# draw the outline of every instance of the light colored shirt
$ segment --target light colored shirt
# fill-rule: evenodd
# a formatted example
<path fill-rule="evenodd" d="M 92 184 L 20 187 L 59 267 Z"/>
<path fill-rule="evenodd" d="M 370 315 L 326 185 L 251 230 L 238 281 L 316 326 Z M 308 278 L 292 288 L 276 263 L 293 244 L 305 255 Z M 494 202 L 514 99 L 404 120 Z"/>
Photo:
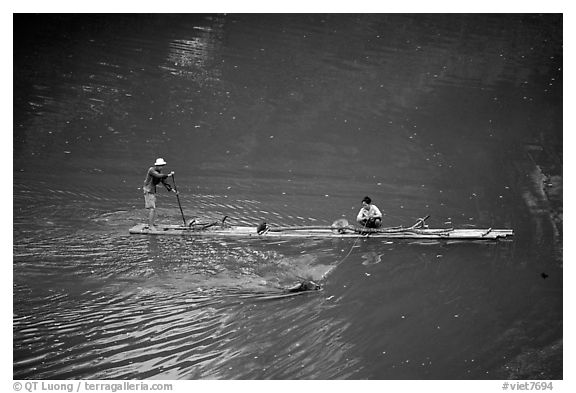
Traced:
<path fill-rule="evenodd" d="M 357 217 L 357 221 L 359 221 L 371 218 L 382 218 L 382 214 L 381 212 L 376 205 L 372 204 L 371 204 L 369 208 L 369 209 L 362 207 L 359 212 Z"/>
<path fill-rule="evenodd" d="M 160 183 L 160 182 L 164 183 L 164 179 L 165 179 L 169 176 L 159 172 L 153 167 L 149 167 L 144 183 L 143 189 L 144 193 L 149 193 L 156 194 L 156 185 Z"/>

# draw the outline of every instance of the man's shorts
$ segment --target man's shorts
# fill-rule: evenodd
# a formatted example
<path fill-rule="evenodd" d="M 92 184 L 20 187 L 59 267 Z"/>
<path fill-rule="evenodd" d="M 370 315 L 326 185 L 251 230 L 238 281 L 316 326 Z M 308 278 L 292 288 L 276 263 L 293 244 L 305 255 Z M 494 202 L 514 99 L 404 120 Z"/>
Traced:
<path fill-rule="evenodd" d="M 381 227 L 381 223 L 382 223 L 380 218 L 371 218 L 367 220 L 366 219 L 364 220 L 359 221 L 359 224 L 367 228 L 375 228 L 373 229 L 379 228 Z"/>
<path fill-rule="evenodd" d="M 155 209 L 156 207 L 155 202 L 156 204 L 156 195 L 152 193 L 146 193 L 144 194 L 145 202 L 145 208 L 148 209 Z"/>

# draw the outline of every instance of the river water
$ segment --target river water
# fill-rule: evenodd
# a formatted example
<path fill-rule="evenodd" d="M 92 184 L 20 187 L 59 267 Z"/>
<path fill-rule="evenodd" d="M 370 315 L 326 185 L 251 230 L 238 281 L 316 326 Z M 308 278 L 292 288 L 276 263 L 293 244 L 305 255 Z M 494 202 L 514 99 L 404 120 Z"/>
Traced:
<path fill-rule="evenodd" d="M 562 145 L 562 19 L 561 15 L 267 15 L 15 15 L 14 22 L 13 241 L 13 375 L 14 379 L 559 379 L 563 378 Z M 201 239 L 128 235 L 128 228 L 146 219 L 141 187 L 147 169 L 161 156 L 175 176 L 185 216 L 217 221 L 227 214 L 230 224 L 328 225 L 340 217 L 353 221 L 365 194 L 383 211 L 385 226 L 408 225 L 430 213 L 430 227 L 512 228 L 514 240 L 495 242 L 445 242 L 366 239 L 316 240 Z M 178 224 L 182 220 L 175 194 L 159 191 L 158 222 Z M 322 291 L 286 297 L 281 290 L 304 277 L 322 281 Z"/>

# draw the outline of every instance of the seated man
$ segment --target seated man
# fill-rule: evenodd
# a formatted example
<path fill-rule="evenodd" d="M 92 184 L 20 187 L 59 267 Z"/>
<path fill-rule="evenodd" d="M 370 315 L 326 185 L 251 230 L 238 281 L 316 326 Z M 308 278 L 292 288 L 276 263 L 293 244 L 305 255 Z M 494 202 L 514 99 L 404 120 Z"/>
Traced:
<path fill-rule="evenodd" d="M 359 212 L 357 218 L 357 222 L 361 225 L 366 228 L 380 228 L 382 219 L 382 214 L 376 205 L 372 204 L 370 198 L 367 196 L 362 199 L 362 207 Z"/>

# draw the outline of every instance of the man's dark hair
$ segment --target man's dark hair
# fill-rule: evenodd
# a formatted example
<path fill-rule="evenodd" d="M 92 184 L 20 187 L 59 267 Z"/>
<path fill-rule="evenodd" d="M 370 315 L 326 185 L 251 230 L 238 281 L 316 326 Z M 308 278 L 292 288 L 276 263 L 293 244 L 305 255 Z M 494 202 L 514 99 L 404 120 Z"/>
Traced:
<path fill-rule="evenodd" d="M 371 204 L 371 198 L 367 196 L 363 198 L 362 202 L 366 202 L 367 204 Z"/>

